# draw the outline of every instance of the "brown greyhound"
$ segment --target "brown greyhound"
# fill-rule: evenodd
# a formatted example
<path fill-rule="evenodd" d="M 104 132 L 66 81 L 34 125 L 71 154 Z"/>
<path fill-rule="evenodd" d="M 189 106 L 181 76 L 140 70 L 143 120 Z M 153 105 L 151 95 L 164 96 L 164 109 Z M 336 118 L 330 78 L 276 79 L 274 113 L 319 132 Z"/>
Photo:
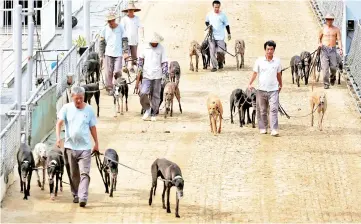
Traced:
<path fill-rule="evenodd" d="M 237 65 L 237 70 L 238 70 L 243 67 L 244 67 L 244 56 L 245 48 L 245 44 L 244 40 L 240 39 L 236 39 L 238 40 L 235 40 L 235 50 Z M 239 63 L 239 54 L 241 57 L 241 63 Z"/>
<path fill-rule="evenodd" d="M 314 117 L 313 113 L 316 111 L 314 111 L 315 109 L 319 115 L 318 124 L 318 126 L 319 130 L 322 131 L 322 124 L 324 115 L 327 109 L 327 101 L 326 94 L 323 92 L 315 92 L 311 94 L 310 102 L 312 115 L 311 116 L 311 126 L 313 126 L 314 121 Z M 316 105 L 316 109 L 315 108 Z"/>
<path fill-rule="evenodd" d="M 194 69 L 192 57 L 195 56 L 196 62 L 196 66 L 195 71 L 198 72 L 199 55 L 201 54 L 201 47 L 197 41 L 193 40 L 190 45 L 189 51 L 190 61 L 190 70 L 193 71 L 194 71 Z"/>
<path fill-rule="evenodd" d="M 221 129 L 223 116 L 223 109 L 222 104 L 219 98 L 220 97 L 218 97 L 214 95 L 210 95 L 207 100 L 207 106 L 210 123 L 211 128 L 211 132 L 215 135 L 218 133 L 221 133 Z M 219 127 L 217 131 L 217 120 L 219 117 Z"/>
<path fill-rule="evenodd" d="M 182 113 L 182 110 L 180 100 L 180 93 L 179 88 L 175 82 L 171 82 L 167 83 L 164 89 L 164 94 L 163 98 L 165 102 L 165 106 L 166 110 L 164 116 L 166 118 L 169 111 L 170 111 L 170 115 L 172 118 L 173 112 L 173 102 L 174 96 L 177 98 L 179 105 L 180 112 Z"/>

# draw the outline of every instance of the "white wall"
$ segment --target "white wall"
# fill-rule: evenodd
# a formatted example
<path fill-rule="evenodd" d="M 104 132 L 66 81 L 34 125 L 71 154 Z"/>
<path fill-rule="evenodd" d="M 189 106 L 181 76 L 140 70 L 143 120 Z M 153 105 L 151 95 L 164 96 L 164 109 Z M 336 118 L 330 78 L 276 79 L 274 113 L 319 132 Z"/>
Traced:
<path fill-rule="evenodd" d="M 74 13 L 80 9 L 83 5 L 83 0 L 72 0 L 72 13 Z"/>
<path fill-rule="evenodd" d="M 0 27 L 1 29 L 4 25 L 4 19 L 3 21 L 4 16 L 4 12 L 2 11 L 0 11 Z M 5 1 L 1 1 L 0 4 L 0 9 L 4 9 L 5 3 Z"/>

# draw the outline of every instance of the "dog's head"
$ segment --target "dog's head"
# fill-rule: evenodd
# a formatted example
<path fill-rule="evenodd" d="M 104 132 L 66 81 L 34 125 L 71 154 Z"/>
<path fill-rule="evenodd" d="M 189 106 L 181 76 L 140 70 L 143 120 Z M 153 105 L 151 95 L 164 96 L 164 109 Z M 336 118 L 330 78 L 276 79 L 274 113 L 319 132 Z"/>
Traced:
<path fill-rule="evenodd" d="M 108 173 L 113 175 L 113 177 L 117 177 L 116 176 L 118 172 L 118 168 L 117 163 L 116 163 L 109 159 L 106 159 L 104 166 L 104 171 Z"/>
<path fill-rule="evenodd" d="M 58 164 L 56 160 L 52 160 L 48 163 L 47 170 L 49 180 L 49 184 L 53 184 L 54 178 L 55 174 L 56 176 Z"/>
<path fill-rule="evenodd" d="M 191 51 L 196 54 L 200 55 L 201 53 L 201 47 L 198 42 L 194 41 L 192 41 L 191 47 Z"/>
<path fill-rule="evenodd" d="M 177 191 L 177 195 L 178 199 L 182 198 L 183 196 L 184 181 L 182 177 L 179 175 L 177 175 L 177 177 L 176 175 L 172 181 L 172 184 L 176 187 Z"/>
<path fill-rule="evenodd" d="M 319 101 L 320 107 L 323 107 L 325 105 L 326 101 L 326 95 L 327 94 L 323 93 L 319 96 Z"/>
<path fill-rule="evenodd" d="M 172 101 L 174 97 L 174 89 L 173 85 L 167 85 L 165 88 L 164 92 L 164 96 L 165 106 L 167 109 L 170 109 L 170 106 Z"/>
<path fill-rule="evenodd" d="M 208 109 L 209 115 L 214 116 L 219 114 L 219 109 L 218 105 L 214 100 L 208 107 Z"/>
<path fill-rule="evenodd" d="M 45 161 L 47 158 L 47 149 L 46 145 L 42 143 L 38 143 L 35 147 L 34 151 L 36 151 L 37 152 L 39 156 L 41 161 Z"/>
<path fill-rule="evenodd" d="M 23 162 L 22 160 L 21 167 L 21 177 L 22 181 L 24 181 L 25 182 L 27 178 L 29 173 L 32 172 L 32 167 L 30 162 L 26 160 L 24 160 Z"/>

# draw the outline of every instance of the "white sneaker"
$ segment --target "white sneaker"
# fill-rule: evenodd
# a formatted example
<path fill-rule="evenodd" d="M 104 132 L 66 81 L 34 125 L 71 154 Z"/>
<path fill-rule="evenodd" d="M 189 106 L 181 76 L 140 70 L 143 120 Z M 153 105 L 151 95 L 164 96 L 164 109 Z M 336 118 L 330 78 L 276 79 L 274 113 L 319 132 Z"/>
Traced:
<path fill-rule="evenodd" d="M 271 132 L 271 136 L 276 136 L 274 137 L 279 136 L 279 134 L 277 130 L 272 130 Z"/>
<path fill-rule="evenodd" d="M 266 134 L 267 132 L 267 130 L 265 129 L 260 129 L 260 134 Z"/>
<path fill-rule="evenodd" d="M 151 108 L 148 109 L 148 111 L 147 109 L 143 115 L 142 119 L 145 120 L 149 117 L 151 112 Z"/>
<path fill-rule="evenodd" d="M 151 121 L 156 121 L 156 117 L 155 116 L 151 116 Z"/>

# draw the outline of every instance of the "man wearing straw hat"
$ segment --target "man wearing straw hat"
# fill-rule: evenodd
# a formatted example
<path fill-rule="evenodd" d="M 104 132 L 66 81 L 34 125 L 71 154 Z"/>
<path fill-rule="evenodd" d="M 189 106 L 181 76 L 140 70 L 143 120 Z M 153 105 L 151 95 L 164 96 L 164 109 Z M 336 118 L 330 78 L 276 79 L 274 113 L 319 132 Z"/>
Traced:
<path fill-rule="evenodd" d="M 127 9 L 122 10 L 122 12 L 126 12 L 128 14 L 126 16 L 122 18 L 121 23 L 125 31 L 126 35 L 128 39 L 128 44 L 130 49 L 130 53 L 133 60 L 132 67 L 130 71 L 134 73 L 134 69 L 133 66 L 137 65 L 136 61 L 137 57 L 137 47 L 139 42 L 138 33 L 139 29 L 141 32 L 141 37 L 143 40 L 144 36 L 144 29 L 142 25 L 138 16 L 134 15 L 134 12 L 138 12 L 142 10 L 137 8 L 136 8 L 134 4 L 134 2 L 130 2 L 127 8 Z"/>
<path fill-rule="evenodd" d="M 145 121 L 150 115 L 152 121 L 156 121 L 156 115 L 159 109 L 161 86 L 161 81 L 166 75 L 168 71 L 168 64 L 166 55 L 164 47 L 159 43 L 163 41 L 163 37 L 157 33 L 153 33 L 152 38 L 142 48 L 139 52 L 138 69 L 138 73 L 142 73 L 143 77 L 139 95 L 140 97 L 140 103 L 145 112 L 142 118 Z M 138 90 L 140 86 L 136 86 L 136 90 Z"/>
<path fill-rule="evenodd" d="M 105 59 L 106 71 L 105 82 L 106 80 L 106 88 L 109 94 L 112 95 L 111 91 L 113 87 L 113 78 L 115 73 L 120 72 L 121 74 L 122 64 L 122 58 L 123 54 L 128 54 L 128 43 L 123 26 L 122 26 L 115 21 L 117 17 L 114 12 L 109 12 L 106 19 L 108 23 L 101 33 L 100 37 L 101 37 L 99 46 L 100 50 L 100 54 L 101 60 Z"/>
<path fill-rule="evenodd" d="M 319 46 L 321 49 L 321 66 L 324 78 L 324 88 L 329 90 L 329 84 L 334 85 L 336 80 L 337 57 L 336 44 L 336 40 L 339 47 L 341 57 L 343 53 L 342 50 L 342 46 L 341 33 L 339 28 L 333 25 L 333 20 L 334 22 L 335 17 L 332 13 L 328 13 L 325 18 L 326 19 L 326 23 L 321 30 L 319 36 Z M 330 74 L 330 69 L 331 71 L 331 77 Z"/>

